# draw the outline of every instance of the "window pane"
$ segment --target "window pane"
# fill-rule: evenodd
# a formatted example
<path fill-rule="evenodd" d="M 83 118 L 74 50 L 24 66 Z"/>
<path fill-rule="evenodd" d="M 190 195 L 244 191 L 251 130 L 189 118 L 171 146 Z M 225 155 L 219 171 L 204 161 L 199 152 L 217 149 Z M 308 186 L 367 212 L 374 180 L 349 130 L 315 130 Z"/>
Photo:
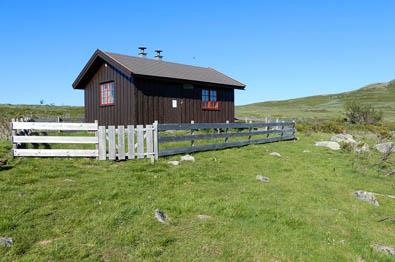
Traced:
<path fill-rule="evenodd" d="M 210 93 L 210 101 L 214 101 L 213 102 L 217 101 L 217 91 L 215 90 L 211 90 Z"/>
<path fill-rule="evenodd" d="M 209 101 L 209 90 L 205 89 L 202 89 L 202 101 L 206 102 Z"/>
<path fill-rule="evenodd" d="M 109 83 L 108 86 L 108 96 L 107 103 L 112 104 L 114 103 L 115 93 L 114 87 L 114 83 Z"/>

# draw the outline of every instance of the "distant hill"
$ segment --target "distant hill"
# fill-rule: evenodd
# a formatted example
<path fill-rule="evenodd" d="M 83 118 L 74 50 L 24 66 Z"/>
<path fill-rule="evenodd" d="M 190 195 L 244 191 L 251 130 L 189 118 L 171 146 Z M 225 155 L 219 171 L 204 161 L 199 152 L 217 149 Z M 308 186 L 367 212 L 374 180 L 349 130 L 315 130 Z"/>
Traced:
<path fill-rule="evenodd" d="M 272 101 L 256 103 L 236 107 L 236 116 L 241 118 L 244 117 L 251 117 L 262 118 L 268 116 L 275 117 L 298 118 L 313 118 L 326 119 L 336 117 L 340 117 L 344 115 L 344 104 L 348 101 L 356 100 L 366 104 L 370 104 L 376 108 L 384 112 L 384 119 L 387 121 L 395 122 L 395 80 L 385 83 L 379 83 L 368 85 L 354 91 L 336 94 L 315 96 L 279 101 Z"/>

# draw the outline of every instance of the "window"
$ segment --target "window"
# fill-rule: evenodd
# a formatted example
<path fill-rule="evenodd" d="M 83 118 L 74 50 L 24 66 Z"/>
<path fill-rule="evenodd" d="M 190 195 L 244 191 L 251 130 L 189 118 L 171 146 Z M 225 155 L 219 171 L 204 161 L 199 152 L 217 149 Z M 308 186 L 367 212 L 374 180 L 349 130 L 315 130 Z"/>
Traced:
<path fill-rule="evenodd" d="M 217 91 L 218 90 L 210 89 L 202 89 L 202 108 L 208 110 L 218 110 Z"/>
<path fill-rule="evenodd" d="M 106 82 L 108 83 L 104 83 L 100 84 L 100 105 L 103 106 L 114 105 L 115 101 L 115 86 L 114 82 Z"/>

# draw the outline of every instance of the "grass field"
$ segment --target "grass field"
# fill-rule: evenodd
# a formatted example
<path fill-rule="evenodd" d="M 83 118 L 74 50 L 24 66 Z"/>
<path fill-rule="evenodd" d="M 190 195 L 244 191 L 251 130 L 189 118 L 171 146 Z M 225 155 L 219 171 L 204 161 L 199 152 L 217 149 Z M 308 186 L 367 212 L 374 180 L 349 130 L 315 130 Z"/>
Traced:
<path fill-rule="evenodd" d="M 376 243 L 395 246 L 395 221 L 376 222 L 382 218 L 395 216 L 395 200 L 379 196 L 380 207 L 372 206 L 353 197 L 351 192 L 359 190 L 395 195 L 395 176 L 385 176 L 372 168 L 380 156 L 374 152 L 364 156 L 358 156 L 346 151 L 333 152 L 323 148 L 314 148 L 313 141 L 328 139 L 329 134 L 300 135 L 300 140 L 195 154 L 196 163 L 183 163 L 178 167 L 168 166 L 167 161 L 178 157 L 162 158 L 154 166 L 145 160 L 120 162 L 98 161 L 91 159 L 49 159 L 19 158 L 11 161 L 9 168 L 0 171 L 0 236 L 13 237 L 14 245 L 10 248 L 0 247 L 1 261 L 94 260 L 118 261 L 125 260 L 205 261 L 209 260 L 256 261 L 354 261 L 360 256 L 367 261 L 391 261 L 391 257 L 374 252 L 369 246 Z M 163 210 L 170 218 L 170 224 L 159 224 L 152 215 L 157 207 Z M 3 141 L 0 145 L 0 159 L 10 153 L 10 143 Z M 255 180 L 256 174 L 270 177 L 270 183 L 261 183 Z M 210 219 L 201 221 L 196 217 L 200 214 L 209 215 Z M 283 156 L 279 158 L 268 155 L 274 150 Z M 306 149 L 312 152 L 301 153 Z"/>
<path fill-rule="evenodd" d="M 384 120 L 387 121 L 395 122 L 395 81 L 387 83 L 373 84 L 351 92 L 329 95 L 324 95 L 300 98 L 280 101 L 261 102 L 243 106 L 236 107 L 236 115 L 241 118 L 246 117 L 254 117 L 263 118 L 268 116 L 275 117 L 279 117 L 303 119 L 313 119 L 311 118 L 326 119 L 344 117 L 343 108 L 345 103 L 349 101 L 357 101 L 365 104 L 369 104 L 376 108 L 384 112 Z"/>

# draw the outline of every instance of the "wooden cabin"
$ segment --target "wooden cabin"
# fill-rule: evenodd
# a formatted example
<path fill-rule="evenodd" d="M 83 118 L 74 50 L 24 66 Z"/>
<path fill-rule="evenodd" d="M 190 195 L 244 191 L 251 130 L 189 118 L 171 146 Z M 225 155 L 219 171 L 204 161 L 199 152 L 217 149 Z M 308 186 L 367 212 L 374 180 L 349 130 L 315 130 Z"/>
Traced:
<path fill-rule="evenodd" d="M 155 121 L 162 123 L 189 123 L 193 121 L 197 123 L 208 123 L 233 122 L 235 114 L 234 105 L 234 89 L 244 89 L 245 85 L 213 69 L 163 61 L 158 49 L 156 59 L 147 58 L 143 47 L 139 57 L 118 54 L 96 50 L 73 84 L 73 89 L 84 89 L 85 117 L 85 122 L 92 122 L 98 120 L 101 125 L 151 124 Z"/>

